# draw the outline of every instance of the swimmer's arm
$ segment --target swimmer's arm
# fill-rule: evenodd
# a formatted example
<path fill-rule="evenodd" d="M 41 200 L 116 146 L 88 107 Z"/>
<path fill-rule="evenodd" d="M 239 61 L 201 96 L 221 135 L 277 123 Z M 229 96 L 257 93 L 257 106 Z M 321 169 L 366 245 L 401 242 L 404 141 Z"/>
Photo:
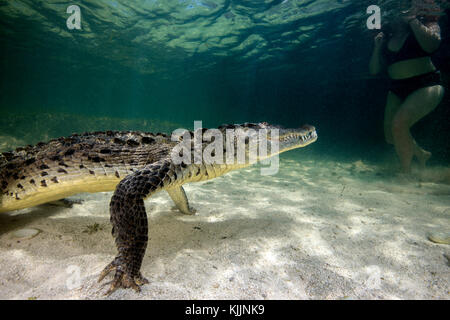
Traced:
<path fill-rule="evenodd" d="M 426 25 L 422 24 L 418 19 L 413 19 L 409 22 L 412 29 L 417 40 L 423 49 L 427 52 L 431 53 L 435 51 L 439 48 L 441 40 L 440 29 L 438 23 L 430 23 Z"/>
<path fill-rule="evenodd" d="M 371 57 L 369 65 L 369 73 L 372 75 L 376 75 L 380 73 L 382 68 L 383 63 L 382 62 L 382 58 L 381 49 L 375 47 Z"/>
<path fill-rule="evenodd" d="M 384 64 L 384 60 L 382 54 L 382 45 L 377 43 L 376 42 L 374 48 L 369 64 L 369 73 L 372 75 L 376 75 L 380 73 Z"/>

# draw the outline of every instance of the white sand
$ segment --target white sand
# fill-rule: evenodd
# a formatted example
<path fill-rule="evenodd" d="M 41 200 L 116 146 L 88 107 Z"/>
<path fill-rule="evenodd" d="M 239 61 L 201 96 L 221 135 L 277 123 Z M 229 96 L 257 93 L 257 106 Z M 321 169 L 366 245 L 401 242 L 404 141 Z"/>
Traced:
<path fill-rule="evenodd" d="M 83 204 L 66 209 L 47 205 L 0 215 L 0 299 L 449 299 L 450 246 L 435 244 L 426 239 L 429 233 L 450 234 L 450 169 L 428 169 L 422 176 L 422 182 L 404 182 L 391 176 L 389 169 L 361 162 L 338 163 L 326 160 L 302 159 L 300 151 L 298 161 L 282 158 L 279 175 L 262 177 L 257 166 L 232 173 L 212 181 L 184 186 L 192 206 L 197 209 L 197 216 L 186 216 L 173 209 L 173 204 L 166 193 L 159 193 L 146 202 L 149 219 L 149 245 L 143 262 L 142 273 L 151 282 L 138 294 L 131 290 L 118 290 L 109 297 L 104 296 L 111 275 L 100 284 L 96 283 L 99 273 L 115 256 L 116 250 L 110 231 L 108 204 L 112 193 L 84 194 L 73 198 L 85 200 Z M 18 240 L 13 233 L 24 228 L 41 230 L 34 238 Z M 100 224 L 100 230 L 89 234 L 88 225 Z"/>

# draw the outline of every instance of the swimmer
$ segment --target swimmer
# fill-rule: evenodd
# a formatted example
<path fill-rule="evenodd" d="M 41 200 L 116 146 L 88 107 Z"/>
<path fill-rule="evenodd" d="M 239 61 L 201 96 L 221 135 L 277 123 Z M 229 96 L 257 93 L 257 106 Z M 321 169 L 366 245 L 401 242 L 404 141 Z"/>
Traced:
<path fill-rule="evenodd" d="M 411 163 L 414 155 L 423 168 L 430 157 L 431 153 L 421 148 L 411 136 L 410 129 L 413 125 L 436 108 L 443 98 L 444 94 L 440 73 L 434 65 L 431 59 L 431 55 L 438 50 L 441 42 L 440 28 L 438 22 L 440 15 L 429 8 L 438 8 L 432 0 L 425 1 L 427 5 L 424 7 L 424 0 L 412 0 L 389 24 L 387 30 L 378 34 L 374 40 L 374 49 L 369 66 L 369 70 L 372 75 L 380 73 L 383 65 L 387 65 L 387 70 L 390 82 L 385 110 L 384 123 L 384 132 L 387 143 L 393 144 L 400 161 L 402 172 L 407 174 L 411 173 Z"/>

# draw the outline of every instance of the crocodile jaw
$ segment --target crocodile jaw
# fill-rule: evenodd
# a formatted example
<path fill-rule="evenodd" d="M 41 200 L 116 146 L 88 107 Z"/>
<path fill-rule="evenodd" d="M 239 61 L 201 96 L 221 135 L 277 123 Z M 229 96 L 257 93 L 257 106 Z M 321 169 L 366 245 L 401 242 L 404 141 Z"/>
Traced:
<path fill-rule="evenodd" d="M 291 150 L 305 147 L 315 142 L 318 138 L 316 130 L 313 126 L 306 125 L 299 129 L 288 129 L 284 130 L 284 129 L 280 130 L 279 145 L 279 153 L 282 153 Z"/>

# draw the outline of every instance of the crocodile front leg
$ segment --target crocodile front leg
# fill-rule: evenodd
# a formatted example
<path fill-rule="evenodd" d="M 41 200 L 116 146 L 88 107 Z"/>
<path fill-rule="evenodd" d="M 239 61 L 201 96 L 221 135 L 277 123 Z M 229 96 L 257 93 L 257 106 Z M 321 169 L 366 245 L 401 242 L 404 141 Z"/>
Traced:
<path fill-rule="evenodd" d="M 118 254 L 114 260 L 103 270 L 100 276 L 99 281 L 112 271 L 115 270 L 114 279 L 110 288 L 106 294 L 108 295 L 118 288 L 132 288 L 137 291 L 140 291 L 140 286 L 149 282 L 140 274 L 140 269 L 147 245 L 148 237 L 148 225 L 146 213 L 143 199 L 162 189 L 165 184 L 169 184 L 171 180 L 169 173 L 170 169 L 170 163 L 166 161 L 153 164 L 126 177 L 119 183 L 111 200 L 110 205 L 110 220 L 113 226 L 112 233 L 118 250 Z"/>
<path fill-rule="evenodd" d="M 186 194 L 182 186 L 178 186 L 180 187 L 176 187 L 170 188 L 166 190 L 178 209 L 184 214 L 189 215 L 194 215 L 196 212 L 196 210 L 190 207 L 189 204 Z"/>

